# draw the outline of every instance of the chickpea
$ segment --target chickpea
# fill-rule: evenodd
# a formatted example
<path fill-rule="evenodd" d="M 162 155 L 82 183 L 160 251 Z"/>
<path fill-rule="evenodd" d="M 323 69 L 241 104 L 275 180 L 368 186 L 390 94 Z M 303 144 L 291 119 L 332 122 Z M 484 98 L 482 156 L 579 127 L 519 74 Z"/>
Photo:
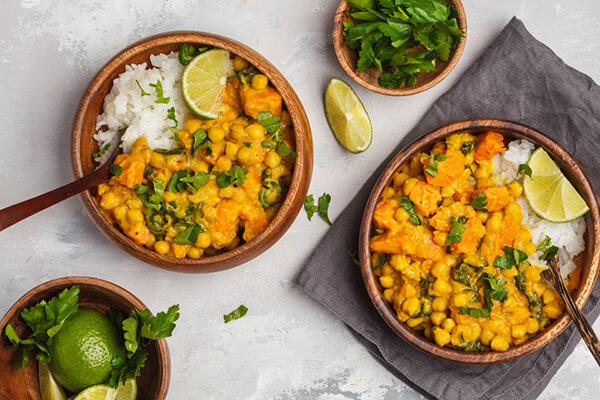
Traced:
<path fill-rule="evenodd" d="M 184 128 L 188 133 L 193 135 L 194 133 L 200 129 L 201 129 L 203 122 L 197 119 L 194 118 L 187 120 L 184 125 Z"/>
<path fill-rule="evenodd" d="M 423 322 L 424 318 L 420 317 L 422 318 L 409 318 L 406 322 L 407 326 L 411 328 L 413 328 L 419 325 Z"/>
<path fill-rule="evenodd" d="M 194 259 L 197 259 L 201 257 L 203 253 L 204 252 L 200 249 L 195 247 L 191 247 L 193 248 L 190 248 L 187 254 L 187 257 Z"/>
<path fill-rule="evenodd" d="M 467 306 L 470 302 L 470 295 L 466 293 L 458 293 L 452 296 L 452 303 L 455 307 L 459 308 L 460 307 Z"/>
<path fill-rule="evenodd" d="M 407 174 L 401 172 L 396 174 L 393 181 L 393 185 L 397 188 L 401 188 L 405 181 L 409 178 Z"/>
<path fill-rule="evenodd" d="M 532 318 L 528 318 L 527 322 L 526 323 L 526 330 L 528 334 L 532 334 L 537 332 L 539 329 L 539 324 L 536 319 Z"/>
<path fill-rule="evenodd" d="M 257 123 L 249 124 L 246 128 L 246 132 L 248 136 L 252 141 L 256 141 L 264 139 L 265 133 L 265 128 L 261 125 Z"/>
<path fill-rule="evenodd" d="M 213 143 L 222 141 L 225 137 L 225 131 L 220 128 L 212 127 L 210 128 L 209 128 L 207 133 L 209 138 Z"/>
<path fill-rule="evenodd" d="M 430 316 L 430 318 L 431 322 L 435 325 L 441 325 L 441 324 L 446 317 L 446 314 L 443 312 L 433 312 Z"/>
<path fill-rule="evenodd" d="M 195 246 L 201 248 L 206 248 L 210 246 L 212 242 L 212 240 L 211 236 L 209 232 L 201 232 L 198 236 Z"/>
<path fill-rule="evenodd" d="M 431 269 L 431 273 L 434 277 L 439 278 L 447 278 L 450 272 L 450 267 L 446 262 L 442 261 L 438 261 L 433 264 L 433 265 Z M 434 241 L 435 239 L 435 234 L 434 236 Z"/>
<path fill-rule="evenodd" d="M 252 76 L 252 82 L 251 84 L 253 89 L 260 90 L 262 90 L 266 88 L 268 84 L 268 79 L 265 75 L 259 74 Z"/>
<path fill-rule="evenodd" d="M 558 299 L 559 296 L 555 289 L 547 289 L 543 294 L 543 301 L 546 305 L 547 304 L 554 302 Z"/>
<path fill-rule="evenodd" d="M 234 188 L 231 185 L 224 188 L 221 188 L 219 191 L 219 197 L 224 198 L 230 198 L 233 196 L 233 192 Z"/>
<path fill-rule="evenodd" d="M 478 211 L 476 212 L 477 216 L 477 217 L 482 224 L 485 224 L 488 219 L 489 215 L 487 212 Z"/>
<path fill-rule="evenodd" d="M 520 306 L 519 305 L 512 313 L 512 315 L 510 319 L 512 325 L 513 324 L 517 324 L 524 323 L 530 316 L 530 311 L 528 307 Z M 555 317 L 550 317 L 553 318 L 557 318 Z M 561 314 L 559 312 L 559 314 L 557 316 Z"/>
<path fill-rule="evenodd" d="M 152 249 L 156 241 L 156 239 L 155 235 L 151 233 L 149 236 L 148 240 L 145 244 L 145 246 L 151 249 Z"/>
<path fill-rule="evenodd" d="M 455 190 L 452 186 L 448 185 L 444 186 L 442 186 L 441 190 L 441 194 L 443 198 L 447 198 L 451 197 L 455 194 Z"/>
<path fill-rule="evenodd" d="M 513 201 L 514 202 L 509 202 L 505 207 L 505 215 L 508 217 L 517 217 L 520 219 L 522 218 L 520 205 Z"/>
<path fill-rule="evenodd" d="M 452 287 L 447 281 L 437 278 L 433 285 L 433 290 L 439 294 L 446 294 L 452 292 Z"/>
<path fill-rule="evenodd" d="M 248 67 L 249 64 L 248 63 L 246 60 L 239 56 L 237 56 L 233 59 L 232 63 L 235 70 L 242 70 Z"/>
<path fill-rule="evenodd" d="M 112 209 L 118 205 L 119 205 L 120 201 L 119 197 L 114 193 L 114 192 L 110 191 L 103 195 L 100 202 L 100 206 L 105 209 L 108 210 Z"/>
<path fill-rule="evenodd" d="M 412 190 L 418 182 L 418 179 L 414 178 L 410 178 L 404 183 L 402 191 L 405 196 L 409 196 Z"/>
<path fill-rule="evenodd" d="M 247 140 L 247 136 L 246 131 L 242 125 L 238 124 L 233 124 L 230 129 L 230 136 L 239 142 L 242 142 Z"/>
<path fill-rule="evenodd" d="M 491 346 L 490 346 L 493 351 L 504 351 L 508 350 L 509 346 L 509 342 L 506 337 L 499 335 L 498 335 L 493 338 L 491 342 Z"/>
<path fill-rule="evenodd" d="M 537 246 L 533 243 L 532 242 L 528 242 L 525 246 L 524 250 L 527 255 L 531 255 L 532 254 L 537 250 Z"/>
<path fill-rule="evenodd" d="M 162 255 L 164 255 L 168 253 L 170 249 L 170 246 L 168 242 L 164 241 L 160 240 L 162 241 L 157 241 L 154 245 L 154 250 L 158 253 Z"/>
<path fill-rule="evenodd" d="M 414 315 L 418 313 L 421 307 L 421 303 L 417 297 L 411 297 L 407 299 L 406 299 L 402 305 L 402 311 L 406 312 L 410 316 Z"/>
<path fill-rule="evenodd" d="M 281 158 L 277 152 L 275 151 L 269 151 L 265 157 L 264 162 L 266 166 L 270 168 L 274 168 L 278 166 L 281 162 Z"/>
<path fill-rule="evenodd" d="M 496 334 L 492 331 L 487 329 L 483 329 L 481 334 L 480 336 L 480 340 L 485 346 L 490 345 L 490 343 L 495 335 Z"/>
<path fill-rule="evenodd" d="M 499 231 L 502 225 L 502 214 L 500 213 L 494 212 L 488 219 L 488 220 L 486 224 L 486 228 L 491 232 L 495 233 Z"/>
<path fill-rule="evenodd" d="M 226 155 L 222 155 L 224 156 L 219 157 L 216 162 L 215 165 L 215 169 L 218 171 L 228 171 L 232 168 L 232 164 L 231 159 Z"/>
<path fill-rule="evenodd" d="M 527 327 L 523 324 L 518 324 L 520 325 L 516 325 L 512 326 L 511 330 L 511 334 L 513 338 L 521 338 L 526 335 L 527 331 Z"/>
<path fill-rule="evenodd" d="M 451 318 L 446 318 L 442 323 L 441 327 L 448 332 L 451 332 L 454 328 L 456 325 L 455 321 Z"/>
<path fill-rule="evenodd" d="M 394 290 L 390 288 L 383 290 L 383 295 L 387 302 L 392 303 L 393 301 Z"/>
<path fill-rule="evenodd" d="M 525 268 L 523 272 L 525 277 L 526 281 L 531 282 L 536 282 L 540 281 L 541 277 L 539 268 L 538 268 L 534 266 L 530 266 Z"/>
<path fill-rule="evenodd" d="M 438 296 L 437 298 L 436 296 L 432 302 L 432 308 L 434 311 L 441 312 L 446 310 L 448 305 L 448 301 L 446 297 L 444 297 Z"/>
<path fill-rule="evenodd" d="M 509 183 L 508 187 L 509 193 L 515 199 L 521 196 L 523 189 L 522 185 L 518 181 L 514 181 L 510 183 Z"/>
<path fill-rule="evenodd" d="M 433 334 L 435 342 L 440 346 L 444 346 L 450 342 L 450 334 L 447 330 L 438 328 L 439 327 L 434 327 L 433 330 Z"/>
<path fill-rule="evenodd" d="M 253 163 L 254 157 L 254 153 L 252 149 L 248 147 L 243 146 L 238 150 L 237 155 L 237 160 L 241 163 L 245 165 L 249 165 Z"/>
<path fill-rule="evenodd" d="M 386 187 L 383 192 L 381 196 L 384 199 L 390 199 L 395 196 L 395 192 L 394 188 L 390 187 Z"/>
<path fill-rule="evenodd" d="M 436 230 L 433 235 L 433 240 L 436 244 L 440 246 L 444 246 L 447 238 L 447 232 L 442 231 L 438 231 Z"/>
<path fill-rule="evenodd" d="M 481 328 L 478 324 L 474 323 L 473 324 L 467 325 L 465 327 L 463 331 L 463 336 L 466 341 L 474 341 L 478 339 L 481 333 Z"/>
<path fill-rule="evenodd" d="M 391 288 L 394 284 L 394 280 L 392 276 L 386 275 L 384 275 L 380 277 L 380 282 L 382 287 L 387 288 Z"/>
<path fill-rule="evenodd" d="M 144 216 L 141 210 L 139 209 L 131 209 L 126 212 L 128 222 L 133 225 L 138 224 L 144 221 Z"/>
<path fill-rule="evenodd" d="M 562 309 L 557 305 L 553 303 L 547 305 L 543 307 L 543 314 L 549 318 L 554 319 L 558 318 L 562 313 Z"/>
<path fill-rule="evenodd" d="M 116 220 L 117 219 L 118 221 L 122 221 L 126 218 L 127 208 L 125 205 L 119 205 L 113 209 L 113 214 Z"/>

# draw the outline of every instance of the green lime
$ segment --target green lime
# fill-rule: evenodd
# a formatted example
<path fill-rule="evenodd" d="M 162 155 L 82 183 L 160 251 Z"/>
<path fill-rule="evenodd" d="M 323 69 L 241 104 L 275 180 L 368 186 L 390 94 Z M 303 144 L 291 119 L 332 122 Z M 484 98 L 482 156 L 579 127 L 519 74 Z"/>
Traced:
<path fill-rule="evenodd" d="M 325 98 L 325 109 L 326 117 L 330 127 L 340 144 L 352 153 L 357 153 L 365 151 L 370 145 L 372 141 L 372 125 L 368 114 L 363 104 L 350 85 L 339 79 L 334 78 L 329 81 L 326 89 Z"/>
<path fill-rule="evenodd" d="M 116 400 L 117 390 L 107 385 L 96 385 L 88 388 L 84 390 L 76 396 L 75 396 L 73 400 Z"/>
<path fill-rule="evenodd" d="M 214 49 L 205 52 L 195 57 L 184 70 L 182 77 L 182 90 L 184 99 L 188 108 L 192 114 L 198 118 L 207 119 L 213 119 L 217 118 L 224 94 L 224 88 L 227 82 L 227 78 L 233 74 L 233 68 L 229 52 L 222 49 Z"/>
<path fill-rule="evenodd" d="M 64 391 L 60 385 L 58 385 L 51 373 L 47 364 L 38 363 L 38 374 L 40 390 L 41 400 L 66 400 L 66 397 Z"/>
<path fill-rule="evenodd" d="M 56 381 L 69 391 L 78 392 L 85 388 L 105 382 L 110 376 L 111 370 L 111 360 L 117 356 L 125 357 L 125 350 L 123 340 L 119 332 L 106 316 L 96 311 L 88 309 L 80 309 L 72 318 L 68 320 L 54 337 L 48 347 L 51 358 L 49 368 Z"/>
<path fill-rule="evenodd" d="M 523 182 L 524 194 L 534 212 L 542 218 L 550 222 L 559 223 L 571 221 L 585 214 L 589 209 L 585 201 L 573 186 L 563 174 L 555 163 L 544 149 L 540 147 L 534 151 L 529 160 L 528 164 L 532 171 L 531 177 L 525 176 Z"/>
<path fill-rule="evenodd" d="M 116 400 L 135 400 L 137 396 L 137 384 L 135 379 L 127 379 L 124 383 L 119 385 L 116 396 Z"/>

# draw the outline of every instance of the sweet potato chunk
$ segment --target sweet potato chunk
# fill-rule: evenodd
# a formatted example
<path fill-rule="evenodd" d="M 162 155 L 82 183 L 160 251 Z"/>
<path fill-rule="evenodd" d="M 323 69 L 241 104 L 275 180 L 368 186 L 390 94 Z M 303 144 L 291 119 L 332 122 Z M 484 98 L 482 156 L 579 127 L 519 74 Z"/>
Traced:
<path fill-rule="evenodd" d="M 461 177 L 465 169 L 465 158 L 460 151 L 448 151 L 445 155 L 447 160 L 437 161 L 437 173 L 435 177 L 432 177 L 429 173 L 425 173 L 425 177 L 430 185 L 438 187 L 449 185 Z M 427 159 L 424 165 L 425 169 L 429 164 L 431 159 Z"/>
<path fill-rule="evenodd" d="M 438 202 L 440 202 L 442 198 L 440 193 L 430 184 L 420 181 L 414 187 L 411 191 L 409 197 L 413 202 L 417 211 L 424 216 L 428 216 L 435 212 L 438 206 Z"/>
<path fill-rule="evenodd" d="M 503 137 L 500 133 L 489 131 L 479 136 L 479 140 L 475 150 L 474 157 L 476 161 L 486 160 L 490 160 L 494 155 L 506 150 L 503 143 Z"/>
<path fill-rule="evenodd" d="M 477 190 L 473 193 L 473 197 L 474 197 L 482 193 L 484 193 L 486 197 L 487 205 L 484 207 L 490 212 L 492 212 L 501 210 L 509 203 L 510 199 L 508 188 L 505 186 L 493 186 L 482 189 Z"/>

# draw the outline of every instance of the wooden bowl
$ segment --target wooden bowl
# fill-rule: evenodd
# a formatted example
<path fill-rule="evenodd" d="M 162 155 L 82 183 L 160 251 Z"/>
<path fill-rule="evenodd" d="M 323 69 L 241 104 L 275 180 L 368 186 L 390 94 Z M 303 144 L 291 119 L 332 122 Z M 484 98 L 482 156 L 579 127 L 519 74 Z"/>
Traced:
<path fill-rule="evenodd" d="M 361 267 L 362 275 L 369 295 L 377 310 L 391 328 L 410 344 L 430 354 L 449 360 L 467 363 L 491 363 L 509 360 L 541 348 L 561 333 L 571 321 L 566 312 L 553 322 L 544 330 L 527 341 L 504 352 L 465 352 L 441 347 L 410 328 L 396 318 L 396 313 L 383 297 L 381 288 L 373 271 L 370 254 L 369 243 L 372 233 L 372 219 L 375 206 L 383 191 L 391 182 L 395 173 L 415 154 L 429 150 L 435 142 L 457 132 L 468 131 L 475 134 L 490 130 L 497 131 L 504 135 L 506 140 L 526 139 L 538 146 L 543 146 L 589 205 L 590 211 L 584 216 L 587 228 L 585 236 L 586 249 L 575 258 L 576 264 L 583 267 L 581 282 L 574 299 L 578 307 L 582 308 L 593 288 L 598 273 L 600 262 L 600 210 L 596 196 L 588 179 L 581 167 L 562 146 L 547 136 L 532 128 L 517 123 L 494 119 L 477 119 L 451 123 L 436 129 L 415 140 L 401 151 L 389 164 L 376 183 L 371 193 L 362 218 L 359 243 Z"/>
<path fill-rule="evenodd" d="M 125 66 L 129 64 L 149 63 L 149 55 L 177 51 L 182 43 L 220 47 L 244 58 L 262 72 L 279 92 L 289 112 L 294 127 L 297 157 L 295 163 L 291 184 L 285 199 L 276 215 L 267 227 L 252 240 L 234 249 L 224 253 L 199 259 L 177 258 L 161 255 L 135 243 L 105 219 L 93 200 L 91 191 L 83 192 L 80 197 L 84 207 L 93 222 L 109 240 L 128 253 L 147 263 L 174 271 L 185 272 L 212 272 L 237 266 L 259 255 L 275 243 L 287 230 L 301 209 L 309 186 L 312 173 L 313 147 L 310 126 L 302 104 L 291 86 L 279 71 L 260 54 L 239 42 L 220 36 L 207 33 L 190 31 L 176 31 L 157 35 L 143 40 L 123 50 L 103 67 L 89 85 L 84 94 L 74 121 L 72 137 L 72 150 L 71 161 L 74 177 L 78 179 L 92 172 L 96 166 L 91 156 L 98 148 L 93 136 L 96 132 L 96 117 L 102 113 L 104 99 L 111 89 L 113 80 L 125 71 Z"/>
<path fill-rule="evenodd" d="M 457 11 L 456 19 L 459 27 L 465 34 L 459 44 L 450 53 L 448 61 L 444 62 L 440 60 L 436 60 L 436 70 L 429 72 L 420 72 L 415 85 L 411 86 L 402 86 L 397 89 L 387 88 L 380 86 L 378 82 L 380 74 L 378 70 L 374 67 L 364 71 L 356 72 L 355 70 L 358 57 L 358 52 L 351 49 L 344 45 L 343 28 L 343 23 L 351 18 L 346 14 L 350 8 L 348 4 L 345 0 L 341 0 L 335 14 L 333 30 L 333 42 L 336 55 L 344 71 L 356 82 L 367 89 L 377 93 L 392 96 L 405 96 L 419 93 L 431 88 L 439 83 L 450 73 L 457 63 L 461 55 L 465 45 L 467 32 L 467 22 L 464 8 L 460 0 L 446 0 L 448 4 L 453 5 Z"/>
<path fill-rule="evenodd" d="M 147 308 L 139 299 L 126 290 L 112 283 L 99 279 L 88 277 L 65 277 L 46 282 L 32 289 L 24 295 L 9 309 L 0 322 L 0 328 L 3 332 L 7 323 L 11 323 L 19 335 L 23 337 L 29 334 L 31 330 L 20 317 L 22 310 L 33 306 L 43 300 L 48 300 L 52 297 L 57 296 L 63 289 L 76 285 L 80 286 L 79 307 L 93 309 L 104 313 L 112 306 L 116 306 L 126 312 L 134 308 L 141 309 Z M 0 346 L 0 399 L 40 400 L 37 362 L 33 356 L 29 354 L 29 366 L 22 370 L 16 371 L 17 348 L 7 348 L 8 340 L 2 335 Z M 146 400 L 165 400 L 170 380 L 170 359 L 166 339 L 152 341 L 148 348 L 148 358 L 141 374 L 137 379 L 138 387 L 138 398 Z"/>

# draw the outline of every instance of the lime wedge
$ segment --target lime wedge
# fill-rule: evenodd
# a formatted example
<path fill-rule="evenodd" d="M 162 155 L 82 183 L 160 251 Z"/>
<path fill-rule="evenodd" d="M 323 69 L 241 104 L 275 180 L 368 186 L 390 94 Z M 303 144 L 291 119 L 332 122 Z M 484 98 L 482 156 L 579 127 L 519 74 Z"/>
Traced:
<path fill-rule="evenodd" d="M 195 57 L 184 70 L 182 77 L 182 90 L 185 102 L 191 113 L 198 118 L 205 119 L 214 119 L 218 117 L 218 113 L 222 102 L 224 89 L 227 82 L 227 78 L 233 74 L 233 68 L 229 52 L 222 49 L 214 49 L 205 52 Z"/>
<path fill-rule="evenodd" d="M 117 390 L 107 385 L 95 385 L 85 389 L 76 396 L 73 400 L 115 400 L 116 398 Z"/>
<path fill-rule="evenodd" d="M 47 364 L 38 363 L 38 374 L 40 390 L 41 400 L 66 400 L 65 394 L 62 388 L 55 380 L 51 373 Z"/>
<path fill-rule="evenodd" d="M 589 209 L 585 201 L 560 170 L 544 149 L 540 147 L 534 151 L 529 160 L 528 164 L 532 171 L 532 177 L 525 176 L 523 182 L 524 194 L 531 207 L 538 216 L 550 222 L 559 223 L 571 221 L 585 214 Z"/>
<path fill-rule="evenodd" d="M 117 388 L 116 400 L 135 400 L 137 396 L 137 385 L 135 379 L 128 379 Z"/>
<path fill-rule="evenodd" d="M 352 153 L 359 153 L 365 151 L 370 145 L 372 141 L 372 125 L 368 114 L 363 104 L 349 84 L 339 79 L 334 78 L 329 81 L 326 89 L 325 98 L 325 109 L 326 117 L 330 127 L 340 144 Z"/>

